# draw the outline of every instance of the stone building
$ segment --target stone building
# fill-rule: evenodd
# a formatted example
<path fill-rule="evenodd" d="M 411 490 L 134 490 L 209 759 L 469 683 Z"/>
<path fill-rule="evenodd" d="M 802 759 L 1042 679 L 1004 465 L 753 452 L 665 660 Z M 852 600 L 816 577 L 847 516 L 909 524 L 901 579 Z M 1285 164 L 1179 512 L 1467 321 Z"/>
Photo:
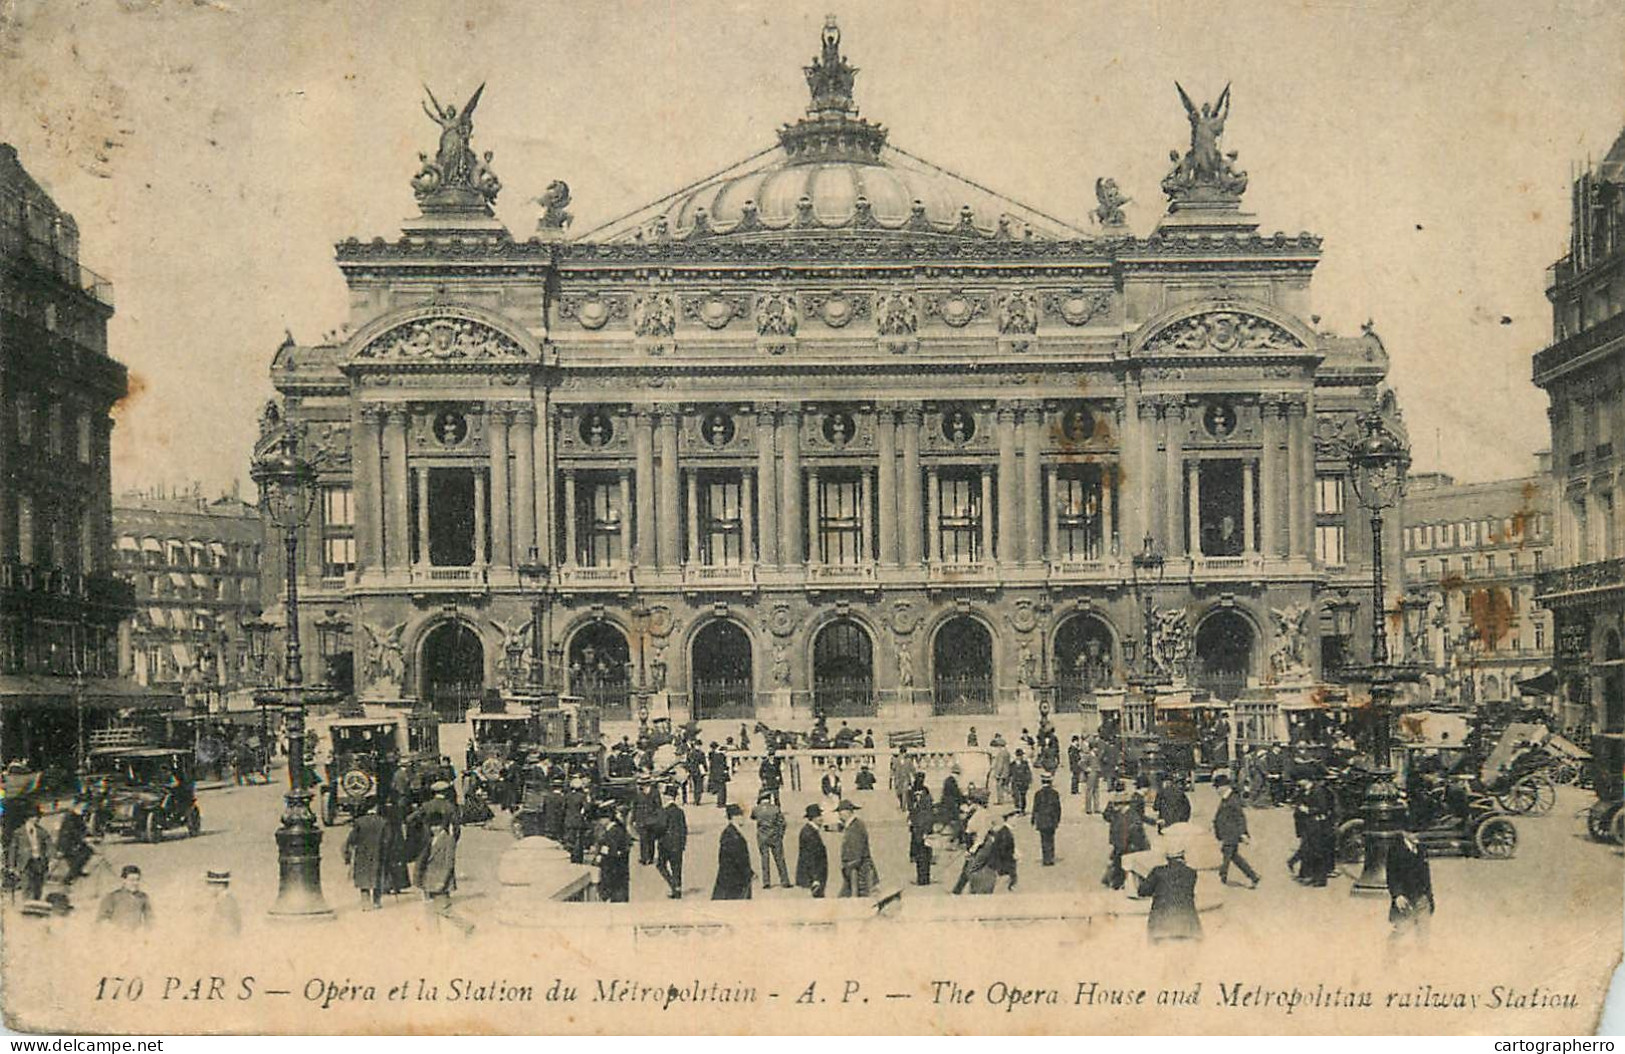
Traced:
<path fill-rule="evenodd" d="M 134 586 L 136 607 L 121 641 L 121 667 L 140 684 L 174 686 L 194 698 L 193 705 L 221 705 L 227 693 L 265 681 L 260 665 L 268 640 L 253 637 L 261 623 L 259 566 L 263 547 L 263 526 L 259 510 L 234 494 L 207 501 L 196 487 L 184 493 L 167 494 L 160 490 L 123 493 L 115 500 L 116 570 Z"/>
<path fill-rule="evenodd" d="M 1537 574 L 1550 568 L 1552 526 L 1547 493 L 1547 467 L 1543 456 L 1540 473 L 1527 477 L 1461 485 L 1444 473 L 1413 474 L 1406 496 L 1402 532 L 1407 613 L 1407 659 L 1427 669 L 1434 696 L 1471 704 L 1517 700 L 1519 682 L 1534 680 L 1550 668 L 1552 653 L 1551 617 L 1535 603 Z"/>
<path fill-rule="evenodd" d="M 812 105 L 779 133 L 778 148 L 595 231 L 572 236 L 565 184 L 548 186 L 535 234 L 516 240 L 489 212 L 499 182 L 467 141 L 477 94 L 414 181 L 423 212 L 395 240 L 345 241 L 336 248 L 354 308 L 342 341 L 279 348 L 270 371 L 284 402 L 268 418 L 304 429 L 327 491 L 343 491 L 348 519 L 315 518 L 306 531 L 301 574 L 314 606 L 349 602 L 363 693 L 437 700 L 449 710 L 524 667 L 533 596 L 548 598 L 542 635 L 555 676 L 624 717 L 631 685 L 659 689 L 675 716 L 805 718 L 814 710 L 913 720 L 939 713 L 1015 712 L 1049 696 L 1060 711 L 1075 710 L 1142 660 L 1141 589 L 1154 596 L 1157 666 L 1221 696 L 1319 676 L 1323 591 L 1370 583 L 1371 542 L 1346 477 L 1343 447 L 1361 411 L 1394 404 L 1383 388 L 1388 356 L 1373 330 L 1344 339 L 1316 329 L 1309 289 L 1322 244 L 1313 234 L 1262 234 L 1240 204 L 1248 179 L 1217 144 L 1229 91 L 1205 111 L 1188 102 L 1192 142 L 1163 183 L 1169 209 L 1153 232 L 1129 231 L 1116 182 L 1101 179 L 1092 233 L 991 193 L 891 146 L 887 129 L 859 115 L 834 22 L 806 73 Z M 1130 561 L 1147 536 L 1167 561 L 1161 582 L 1136 582 Z M 319 555 L 332 536 L 354 537 L 353 568 Z"/>
<path fill-rule="evenodd" d="M 110 409 L 126 392 L 126 369 L 108 355 L 106 329 L 113 307 L 111 284 L 79 262 L 78 227 L 24 169 L 13 146 L 0 143 L 0 756 L 42 764 L 51 757 L 69 757 L 87 710 L 93 723 L 110 707 L 129 702 L 127 687 L 117 680 L 117 631 L 129 608 L 129 589 L 111 575 Z"/>
<path fill-rule="evenodd" d="M 1616 506 L 1625 498 L 1625 276 L 1625 135 L 1623 131 L 1603 160 L 1580 175 L 1573 184 L 1570 252 L 1547 270 L 1547 294 L 1553 309 L 1553 342 L 1534 356 L 1533 381 L 1548 394 L 1552 437 L 1552 495 L 1556 520 L 1554 569 L 1540 578 L 1541 602 L 1552 610 L 1555 622 L 1556 666 L 1568 724 L 1590 726 L 1594 731 L 1625 732 L 1625 625 L 1625 517 Z"/>

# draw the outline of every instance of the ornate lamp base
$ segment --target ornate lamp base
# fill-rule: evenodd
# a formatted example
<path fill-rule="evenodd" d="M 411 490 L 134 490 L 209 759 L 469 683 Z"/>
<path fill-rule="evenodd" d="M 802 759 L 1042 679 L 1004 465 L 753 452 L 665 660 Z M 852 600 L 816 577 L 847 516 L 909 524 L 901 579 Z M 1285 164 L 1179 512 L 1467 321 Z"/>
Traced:
<path fill-rule="evenodd" d="M 279 881 L 278 896 L 268 914 L 274 921 L 332 921 L 335 917 L 334 912 L 325 902 L 321 888 L 320 853 L 322 835 L 307 807 L 300 801 L 302 817 L 286 816 L 275 836 L 278 849 Z"/>
<path fill-rule="evenodd" d="M 1364 810 L 1365 829 L 1364 866 L 1351 891 L 1356 896 L 1388 896 L 1386 862 L 1390 846 L 1399 838 L 1404 806 L 1390 770 L 1380 769 L 1365 795 Z"/>

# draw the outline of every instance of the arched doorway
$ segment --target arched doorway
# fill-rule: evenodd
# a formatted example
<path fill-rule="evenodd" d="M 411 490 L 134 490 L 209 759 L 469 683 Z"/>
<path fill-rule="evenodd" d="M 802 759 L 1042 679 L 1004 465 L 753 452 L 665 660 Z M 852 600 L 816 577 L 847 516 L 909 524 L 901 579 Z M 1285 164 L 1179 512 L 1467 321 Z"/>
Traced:
<path fill-rule="evenodd" d="M 1610 631 L 1604 639 L 1603 657 L 1605 664 L 1602 679 L 1602 731 L 1613 733 L 1625 732 L 1625 648 L 1618 633 Z"/>
<path fill-rule="evenodd" d="M 739 625 L 727 620 L 719 619 L 708 624 L 697 633 L 692 641 L 690 666 L 693 716 L 696 720 L 753 716 L 754 709 L 752 650 L 749 637 Z"/>
<path fill-rule="evenodd" d="M 437 713 L 442 722 L 463 722 L 468 708 L 477 705 L 482 694 L 484 677 L 484 649 L 478 635 L 461 621 L 449 620 L 435 627 L 427 634 L 421 647 L 421 696 Z"/>
<path fill-rule="evenodd" d="M 1221 700 L 1234 700 L 1246 686 L 1251 673 L 1254 645 L 1254 632 L 1251 624 L 1245 617 L 1234 611 L 1218 611 L 1205 618 L 1198 628 L 1195 639 L 1196 686 L 1204 688 Z"/>
<path fill-rule="evenodd" d="M 860 624 L 850 618 L 840 618 L 824 626 L 815 637 L 813 653 L 813 682 L 815 705 L 827 716 L 872 716 L 875 712 L 872 653 L 872 643 L 868 633 Z"/>
<path fill-rule="evenodd" d="M 995 708 L 992 635 L 981 622 L 967 615 L 960 615 L 949 619 L 938 629 L 933 646 L 933 693 L 935 714 L 991 714 Z"/>
<path fill-rule="evenodd" d="M 615 625 L 605 622 L 595 622 L 582 627 L 572 637 L 568 653 L 568 681 L 570 693 L 590 705 L 600 708 L 602 717 L 607 720 L 629 720 L 631 715 L 630 651 L 626 637 Z"/>
<path fill-rule="evenodd" d="M 1109 628 L 1102 618 L 1088 614 L 1074 614 L 1063 621 L 1056 633 L 1054 649 L 1056 686 L 1055 708 L 1057 712 L 1080 712 L 1086 699 L 1095 692 L 1113 684 L 1113 638 Z"/>

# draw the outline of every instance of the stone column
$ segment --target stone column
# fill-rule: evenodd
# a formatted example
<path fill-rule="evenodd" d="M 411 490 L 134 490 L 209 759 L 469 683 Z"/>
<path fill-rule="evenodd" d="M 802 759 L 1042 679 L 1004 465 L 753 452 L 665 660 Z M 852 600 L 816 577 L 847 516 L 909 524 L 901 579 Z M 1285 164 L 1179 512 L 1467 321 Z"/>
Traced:
<path fill-rule="evenodd" d="M 511 507 L 508 470 L 511 412 L 499 408 L 487 413 L 490 432 L 490 459 L 492 542 L 492 562 L 501 567 L 512 566 L 509 528 Z"/>
<path fill-rule="evenodd" d="M 1129 552 L 1139 552 L 1145 535 L 1158 537 L 1160 517 L 1153 499 L 1156 493 L 1153 487 L 1155 432 L 1160 426 L 1159 409 L 1150 398 L 1142 396 L 1137 400 L 1133 442 L 1129 446 L 1134 452 L 1134 465 L 1131 469 L 1130 483 L 1138 497 L 1132 504 L 1136 529 L 1129 539 Z"/>
<path fill-rule="evenodd" d="M 1187 555 L 1187 537 L 1183 527 L 1182 484 L 1184 467 L 1183 452 L 1183 436 L 1186 408 L 1182 399 L 1175 399 L 1166 407 L 1166 459 L 1164 476 L 1167 487 L 1165 499 L 1166 534 L 1169 555 L 1176 558 Z M 1193 524 L 1190 529 L 1196 530 L 1197 526 Z"/>
<path fill-rule="evenodd" d="M 740 504 L 741 526 L 741 559 L 744 564 L 752 564 L 756 559 L 756 545 L 754 539 L 755 531 L 753 506 L 755 500 L 752 474 L 748 471 L 741 471 L 741 500 Z"/>
<path fill-rule="evenodd" d="M 1254 486 L 1256 473 L 1254 460 L 1248 459 L 1243 461 L 1243 520 L 1244 552 L 1250 556 L 1257 551 L 1257 542 L 1254 524 L 1255 512 Z"/>
<path fill-rule="evenodd" d="M 1276 474 L 1278 470 L 1278 402 L 1272 397 L 1260 401 L 1262 445 L 1259 467 L 1261 538 L 1260 548 L 1265 558 L 1276 558 L 1279 554 L 1277 495 L 1278 491 Z"/>
<path fill-rule="evenodd" d="M 1022 503 L 1025 532 L 1024 562 L 1040 564 L 1044 557 L 1043 496 L 1041 487 L 1043 428 L 1045 416 L 1041 404 L 1030 404 L 1023 410 L 1023 470 Z"/>
<path fill-rule="evenodd" d="M 564 473 L 564 506 L 565 548 L 560 564 L 568 569 L 576 566 L 579 552 L 577 490 L 576 476 L 574 470 L 566 469 Z"/>
<path fill-rule="evenodd" d="M 878 487 L 878 561 L 883 566 L 896 566 L 898 558 L 896 431 L 895 411 L 888 407 L 882 407 L 876 413 L 878 462 L 877 467 Z"/>
<path fill-rule="evenodd" d="M 486 545 L 486 507 L 487 485 L 486 477 L 476 471 L 474 477 L 474 566 L 485 566 L 489 561 L 489 551 Z"/>
<path fill-rule="evenodd" d="M 1116 532 L 1116 500 L 1119 466 L 1113 462 L 1101 465 L 1102 497 L 1102 528 L 1101 551 L 1102 559 L 1114 556 L 1120 552 Z"/>
<path fill-rule="evenodd" d="M 430 563 L 429 524 L 429 486 L 428 469 L 420 467 L 416 470 L 417 500 L 417 535 L 418 541 L 416 563 L 427 567 Z M 409 551 L 403 548 L 405 559 L 410 560 L 411 555 Z M 403 547 L 407 541 L 404 533 L 400 536 Z"/>
<path fill-rule="evenodd" d="M 994 531 L 992 510 L 993 496 L 993 480 L 991 471 L 985 465 L 980 467 L 981 501 L 980 511 L 981 543 L 980 562 L 986 563 L 993 559 Z"/>
<path fill-rule="evenodd" d="M 1128 489 L 1121 504 L 1121 521 L 1118 527 L 1119 536 L 1126 543 L 1122 549 L 1136 550 L 1143 531 L 1144 506 L 1140 494 L 1142 470 L 1139 466 L 1139 459 L 1142 427 L 1140 419 L 1140 403 L 1137 391 L 1132 384 L 1125 384 L 1125 397 L 1117 402 L 1114 414 L 1117 436 L 1119 472 L 1116 482 L 1120 488 L 1126 481 Z"/>
<path fill-rule="evenodd" d="M 690 468 L 686 473 L 687 503 L 686 511 L 687 519 L 687 563 L 696 567 L 701 564 L 698 480 L 698 473 Z"/>
<path fill-rule="evenodd" d="M 680 563 L 679 535 L 680 498 L 679 493 L 677 438 L 678 411 L 676 407 L 661 408 L 657 428 L 660 461 L 658 528 L 659 549 L 658 562 L 662 568 L 676 568 Z"/>
<path fill-rule="evenodd" d="M 629 549 L 630 561 L 634 566 L 649 568 L 657 566 L 658 560 L 657 526 L 655 513 L 657 486 L 654 468 L 654 413 L 641 409 L 634 412 L 633 434 L 636 505 L 635 516 L 628 510 L 633 522 L 632 536 L 628 538 L 629 545 L 635 538 L 635 544 Z"/>
<path fill-rule="evenodd" d="M 620 496 L 622 565 L 630 563 L 631 542 L 630 533 L 630 513 L 632 497 L 632 483 L 630 471 L 624 468 L 619 470 L 618 477 Z"/>
<path fill-rule="evenodd" d="M 811 565 L 821 564 L 821 542 L 819 530 L 819 473 L 817 469 L 810 469 L 806 475 L 807 498 L 806 503 L 807 529 L 806 534 L 807 540 L 806 564 Z"/>
<path fill-rule="evenodd" d="M 513 552 L 515 563 L 528 561 L 532 547 L 539 548 L 535 534 L 534 512 L 536 497 L 536 483 L 534 469 L 534 439 L 535 411 L 533 405 L 523 405 L 515 410 L 513 431 L 510 437 L 510 446 L 514 455 L 513 485 L 510 491 L 513 505 Z"/>
<path fill-rule="evenodd" d="M 395 569 L 406 569 L 412 564 L 412 557 L 407 519 L 407 437 L 408 411 L 403 408 L 389 408 L 385 419 L 384 428 L 385 449 L 389 459 L 388 472 L 384 487 L 383 510 L 386 521 L 384 542 L 386 566 Z M 424 563 L 428 563 L 427 502 L 427 471 L 420 470 L 422 478 L 419 489 L 420 546 Z"/>
<path fill-rule="evenodd" d="M 938 469 L 934 466 L 927 470 L 928 496 L 927 519 L 927 534 L 929 541 L 929 548 L 925 559 L 929 562 L 938 562 L 941 558 L 940 529 L 940 485 Z"/>
<path fill-rule="evenodd" d="M 353 512 L 356 525 L 356 570 L 358 578 L 382 561 L 381 486 L 382 465 L 380 446 L 380 413 L 374 406 L 360 406 L 356 415 L 352 457 L 354 472 Z"/>
<path fill-rule="evenodd" d="M 922 409 L 916 405 L 902 410 L 903 444 L 900 493 L 901 501 L 901 520 L 900 525 L 902 561 L 906 566 L 917 567 L 923 562 L 921 547 L 922 532 L 921 515 L 921 490 L 920 435 L 922 423 Z M 935 522 L 935 513 L 930 519 Z"/>
<path fill-rule="evenodd" d="M 1058 561 L 1063 559 L 1059 544 L 1059 491 L 1057 466 L 1049 464 L 1046 468 L 1048 503 L 1047 527 L 1048 533 L 1048 553 L 1050 561 Z"/>
<path fill-rule="evenodd" d="M 999 406 L 996 411 L 996 437 L 998 453 L 996 559 L 1000 564 L 1014 564 L 1020 557 L 1020 531 L 1017 492 L 1016 410 L 1009 406 Z M 995 558 L 986 545 L 995 516 L 985 499 L 986 484 L 984 482 L 983 530 L 985 559 Z"/>
<path fill-rule="evenodd" d="M 778 527 L 775 503 L 777 497 L 774 482 L 775 473 L 774 412 L 765 409 L 757 412 L 756 427 L 757 461 L 756 478 L 756 500 L 758 504 L 757 528 L 759 535 L 759 559 L 762 564 L 771 566 L 779 563 L 778 544 Z"/>
<path fill-rule="evenodd" d="M 532 435 L 533 457 L 532 471 L 534 528 L 535 542 L 540 560 L 551 568 L 556 562 L 554 551 L 556 541 L 555 520 L 553 513 L 555 499 L 556 459 L 552 437 L 554 425 L 549 413 L 549 403 L 544 393 L 540 406 L 535 408 L 537 419 Z"/>
<path fill-rule="evenodd" d="M 781 412 L 777 435 L 781 458 L 781 496 L 783 504 L 780 521 L 781 531 L 779 550 L 780 562 L 784 565 L 793 567 L 804 563 L 803 536 L 802 488 L 800 452 L 801 409 L 798 404 Z"/>
<path fill-rule="evenodd" d="M 1287 522 L 1288 529 L 1287 552 L 1290 559 L 1298 557 L 1306 553 L 1306 541 L 1303 535 L 1303 510 L 1313 485 L 1312 479 L 1305 479 L 1299 427 L 1303 419 L 1304 407 L 1300 401 L 1292 398 L 1283 405 L 1283 414 L 1287 447 L 1285 460 L 1287 465 L 1288 511 Z"/>
<path fill-rule="evenodd" d="M 873 474 L 866 468 L 862 470 L 861 481 L 860 530 L 861 563 L 868 564 L 874 559 L 872 517 L 874 495 Z"/>
<path fill-rule="evenodd" d="M 1188 505 L 1186 524 L 1188 551 L 1193 558 L 1201 554 L 1200 497 L 1200 460 L 1193 459 L 1187 464 L 1188 482 L 1186 489 Z"/>

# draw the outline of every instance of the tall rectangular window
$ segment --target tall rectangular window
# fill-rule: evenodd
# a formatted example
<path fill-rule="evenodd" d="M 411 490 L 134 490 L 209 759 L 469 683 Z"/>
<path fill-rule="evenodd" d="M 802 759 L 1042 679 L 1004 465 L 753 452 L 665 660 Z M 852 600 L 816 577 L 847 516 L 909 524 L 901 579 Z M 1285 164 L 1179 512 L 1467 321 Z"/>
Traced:
<path fill-rule="evenodd" d="M 818 496 L 819 552 L 821 563 L 850 566 L 866 563 L 869 555 L 862 551 L 863 536 L 862 519 L 866 512 L 863 507 L 860 476 L 856 473 L 827 473 L 818 480 Z"/>
<path fill-rule="evenodd" d="M 33 439 L 34 405 L 26 394 L 18 397 L 15 406 L 18 442 L 24 446 L 32 445 Z"/>
<path fill-rule="evenodd" d="M 1316 515 L 1341 515 L 1345 513 L 1343 476 L 1339 475 L 1322 475 L 1317 477 L 1316 504 Z"/>
<path fill-rule="evenodd" d="M 1102 482 L 1098 466 L 1065 466 L 1056 476 L 1056 510 L 1059 558 L 1074 560 L 1094 560 L 1102 558 L 1103 525 L 1102 520 Z"/>
<path fill-rule="evenodd" d="M 583 475 L 578 476 L 577 535 L 577 560 L 582 566 L 601 568 L 624 564 L 625 545 L 624 538 L 626 520 L 618 478 Z"/>
<path fill-rule="evenodd" d="M 355 569 L 355 529 L 352 488 L 348 486 L 327 486 L 322 488 L 322 513 L 323 575 L 330 578 L 339 578 Z"/>
<path fill-rule="evenodd" d="M 26 566 L 36 562 L 35 514 L 33 497 L 28 494 L 18 494 L 17 499 L 17 533 L 19 561 Z"/>
<path fill-rule="evenodd" d="M 1534 647 L 1536 651 L 1543 651 L 1546 646 L 1546 629 L 1544 623 L 1540 621 L 1536 621 L 1533 625 Z"/>
<path fill-rule="evenodd" d="M 79 411 L 77 418 L 77 454 L 80 464 L 90 464 L 92 459 L 92 435 L 91 418 L 88 411 Z"/>
<path fill-rule="evenodd" d="M 940 508 L 939 515 L 940 551 L 938 555 L 941 562 L 963 564 L 980 562 L 983 557 L 981 545 L 982 508 L 980 476 L 973 473 L 944 473 L 940 478 Z"/>
<path fill-rule="evenodd" d="M 743 546 L 742 484 L 738 472 L 706 478 L 702 492 L 702 507 L 700 511 L 702 539 L 702 560 L 707 566 L 742 566 L 746 561 Z"/>
<path fill-rule="evenodd" d="M 1316 525 L 1316 552 L 1319 563 L 1324 566 L 1337 567 L 1344 566 L 1346 562 L 1345 549 L 1345 528 L 1340 525 Z"/>
<path fill-rule="evenodd" d="M 48 448 L 50 455 L 59 456 L 63 453 L 64 437 L 63 408 L 60 402 L 53 401 L 50 405 L 48 411 Z"/>
<path fill-rule="evenodd" d="M 1346 529 L 1343 519 L 1345 512 L 1344 476 L 1340 475 L 1321 475 L 1316 477 L 1316 517 L 1315 539 L 1317 560 L 1322 566 L 1341 567 L 1346 564 Z"/>

